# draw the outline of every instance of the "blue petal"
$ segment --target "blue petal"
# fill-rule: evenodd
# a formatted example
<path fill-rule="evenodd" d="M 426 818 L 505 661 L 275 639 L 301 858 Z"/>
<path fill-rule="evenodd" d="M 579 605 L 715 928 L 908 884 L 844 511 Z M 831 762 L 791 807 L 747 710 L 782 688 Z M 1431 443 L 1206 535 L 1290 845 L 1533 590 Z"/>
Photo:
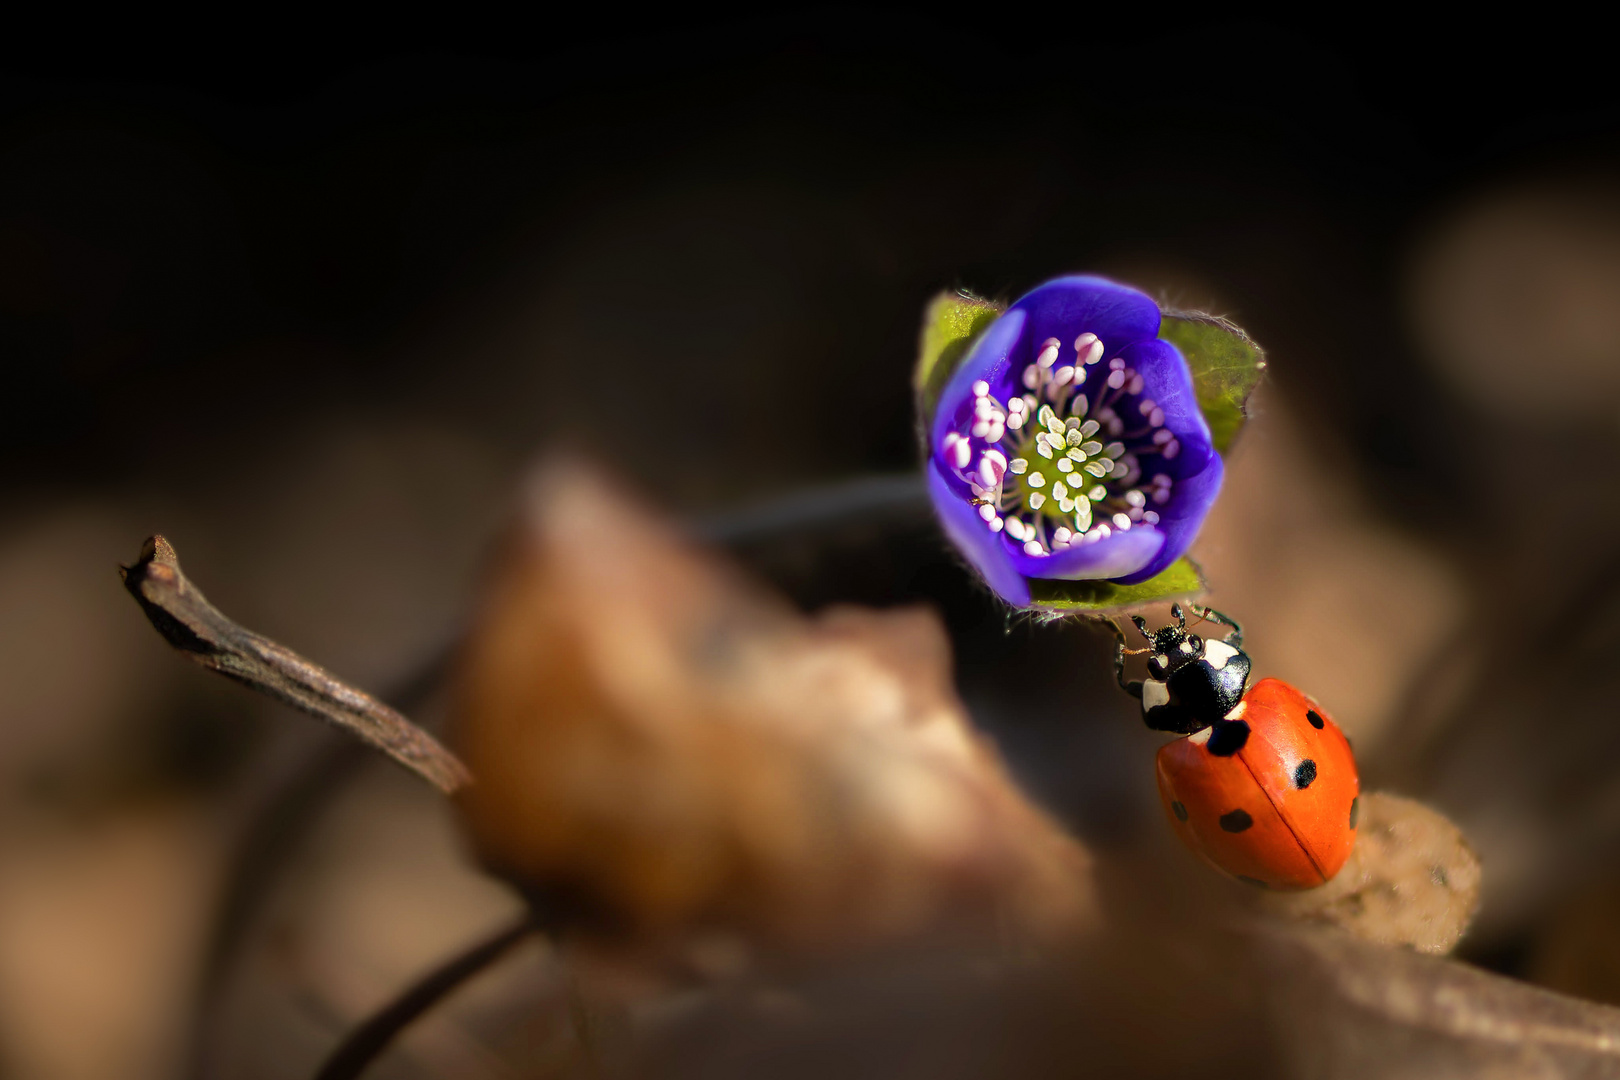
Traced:
<path fill-rule="evenodd" d="M 1080 544 L 1043 556 L 1026 555 L 1020 550 L 1009 553 L 1009 562 L 1023 577 L 1071 580 L 1112 579 L 1135 573 L 1155 561 L 1165 542 L 1165 535 L 1152 526 L 1137 525 L 1126 531 L 1116 531 L 1103 540 Z"/>
<path fill-rule="evenodd" d="M 1095 333 L 1105 346 L 1104 357 L 1111 357 L 1133 342 L 1157 339 L 1161 321 L 1159 306 L 1143 292 L 1098 277 L 1086 276 L 1069 276 L 1052 280 L 1038 287 L 1014 303 L 1008 311 L 1026 311 L 1028 319 L 1025 337 L 1032 359 L 1035 345 L 1050 337 L 1056 337 L 1067 354 L 1075 339 L 1082 332 Z"/>
<path fill-rule="evenodd" d="M 1196 537 L 1220 489 L 1224 474 L 1223 459 L 1217 454 L 1212 454 L 1204 471 L 1195 476 L 1176 480 L 1170 500 L 1164 505 L 1156 508 L 1161 517 L 1158 528 L 1164 534 L 1165 542 L 1158 554 L 1140 570 L 1117 579 L 1122 584 L 1134 584 L 1152 577 L 1173 563 L 1183 555 Z"/>
<path fill-rule="evenodd" d="M 1014 346 L 1018 341 L 1026 319 L 1025 313 L 1009 311 L 997 319 L 972 346 L 969 354 L 950 379 L 940 397 L 930 434 L 929 452 L 931 457 L 937 456 L 947 432 L 961 430 L 967 426 L 964 421 L 971 411 L 974 398 L 972 384 L 981 378 L 997 386 L 1007 378 Z"/>
<path fill-rule="evenodd" d="M 1148 459 L 1154 464 L 1143 469 L 1150 474 L 1162 471 L 1176 479 L 1193 476 L 1203 472 L 1211 458 L 1216 456 L 1208 424 L 1197 402 L 1196 391 L 1185 359 L 1174 345 L 1166 341 L 1156 339 L 1131 344 L 1121 351 L 1121 357 L 1142 375 L 1144 383 L 1142 397 L 1152 399 L 1164 412 L 1164 426 L 1173 432 L 1182 446 L 1177 458 L 1161 464 L 1157 458 Z"/>
<path fill-rule="evenodd" d="M 1123 584 L 1134 584 L 1154 576 L 1180 558 L 1192 544 L 1218 494 L 1224 475 L 1224 463 L 1213 447 L 1208 425 L 1197 403 L 1196 392 L 1184 358 L 1174 345 L 1161 340 L 1133 343 L 1120 354 L 1144 377 L 1143 397 L 1152 398 L 1165 413 L 1165 426 L 1175 433 L 1182 449 L 1176 458 L 1169 461 L 1150 456 L 1143 460 L 1143 472 L 1150 476 L 1161 471 L 1175 479 L 1170 500 L 1162 506 L 1153 507 L 1160 515 L 1159 529 L 1165 534 L 1164 545 L 1154 558 L 1138 570 L 1118 579 Z"/>
<path fill-rule="evenodd" d="M 1028 606 L 1031 599 L 1028 586 L 1013 566 L 1008 548 L 998 533 L 992 533 L 966 498 L 956 492 L 931 461 L 925 469 L 929 492 L 942 527 L 955 547 L 983 576 L 994 591 L 1006 602 L 1021 607 Z"/>

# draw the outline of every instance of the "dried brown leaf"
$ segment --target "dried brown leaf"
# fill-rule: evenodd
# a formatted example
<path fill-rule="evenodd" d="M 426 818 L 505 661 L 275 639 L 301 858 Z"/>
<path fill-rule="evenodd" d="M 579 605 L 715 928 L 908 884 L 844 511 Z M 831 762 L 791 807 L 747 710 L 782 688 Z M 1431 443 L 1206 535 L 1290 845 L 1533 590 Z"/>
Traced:
<path fill-rule="evenodd" d="M 1365 940 L 1387 945 L 1407 946 L 1426 953 L 1445 954 L 1457 945 L 1477 907 L 1481 881 L 1480 864 L 1458 828 L 1441 814 L 1416 801 L 1373 791 L 1360 796 L 1358 837 L 1352 855 L 1338 875 L 1323 887 L 1300 893 L 1266 895 L 1265 905 L 1278 913 L 1330 922 Z"/>
<path fill-rule="evenodd" d="M 523 886 L 554 915 L 641 937 L 731 931 L 766 947 L 812 947 L 906 935 L 962 924 L 1029 931 L 1074 930 L 1093 918 L 1090 863 L 1085 851 L 1018 791 L 992 748 L 971 727 L 951 685 L 949 645 L 936 615 L 921 609 L 885 612 L 841 608 L 808 620 L 705 554 L 577 463 L 559 463 L 537 474 L 528 507 L 496 565 L 461 665 L 455 697 L 456 742 L 479 781 L 460 801 L 476 849 L 487 865 Z"/>

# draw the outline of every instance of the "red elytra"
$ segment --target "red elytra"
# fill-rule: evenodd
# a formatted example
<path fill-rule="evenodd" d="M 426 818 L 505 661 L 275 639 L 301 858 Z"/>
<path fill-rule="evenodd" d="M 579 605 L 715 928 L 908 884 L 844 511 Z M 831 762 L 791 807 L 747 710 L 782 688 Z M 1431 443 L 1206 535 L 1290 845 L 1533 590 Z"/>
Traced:
<path fill-rule="evenodd" d="M 1248 724 L 1247 739 L 1226 737 L 1241 734 L 1235 726 L 1212 741 L 1210 727 L 1164 745 L 1156 755 L 1159 790 L 1173 828 L 1191 848 L 1215 868 L 1240 879 L 1277 889 L 1296 890 L 1320 886 L 1339 872 L 1354 846 L 1359 784 L 1353 753 L 1345 736 L 1313 700 L 1283 681 L 1268 677 L 1252 686 L 1226 718 Z"/>

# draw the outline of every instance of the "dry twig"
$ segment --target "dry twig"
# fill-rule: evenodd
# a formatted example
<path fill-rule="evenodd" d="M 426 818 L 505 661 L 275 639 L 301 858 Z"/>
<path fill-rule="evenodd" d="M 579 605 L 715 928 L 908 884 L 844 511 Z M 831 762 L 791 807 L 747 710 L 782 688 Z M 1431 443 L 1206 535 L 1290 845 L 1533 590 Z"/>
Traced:
<path fill-rule="evenodd" d="M 381 751 L 449 795 L 467 784 L 470 778 L 461 761 L 404 716 L 281 645 L 236 624 L 210 604 L 182 572 L 174 549 L 161 535 L 147 539 L 135 564 L 120 568 L 122 579 L 153 625 L 171 645 L 201 665 L 339 727 Z"/>

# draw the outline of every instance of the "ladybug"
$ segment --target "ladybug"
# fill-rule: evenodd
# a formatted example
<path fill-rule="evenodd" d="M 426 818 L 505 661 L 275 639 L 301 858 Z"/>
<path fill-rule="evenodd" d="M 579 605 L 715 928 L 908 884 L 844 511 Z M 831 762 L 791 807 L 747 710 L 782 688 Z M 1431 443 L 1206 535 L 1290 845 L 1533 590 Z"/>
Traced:
<path fill-rule="evenodd" d="M 1180 735 L 1157 752 L 1158 789 L 1173 829 L 1194 852 L 1220 871 L 1254 885 L 1285 891 L 1321 886 L 1340 870 L 1354 846 L 1360 781 L 1350 743 L 1317 702 L 1285 682 L 1269 677 L 1249 686 L 1251 660 L 1241 649 L 1242 627 L 1221 613 L 1192 606 L 1195 616 L 1231 629 L 1224 639 L 1207 640 L 1189 631 L 1179 603 L 1171 608 L 1177 623 L 1151 633 L 1139 616 L 1131 619 L 1150 647 L 1128 651 L 1121 633 L 1115 655 L 1116 680 L 1140 700 L 1147 727 Z M 1150 653 L 1147 681 L 1124 682 L 1126 654 Z"/>

